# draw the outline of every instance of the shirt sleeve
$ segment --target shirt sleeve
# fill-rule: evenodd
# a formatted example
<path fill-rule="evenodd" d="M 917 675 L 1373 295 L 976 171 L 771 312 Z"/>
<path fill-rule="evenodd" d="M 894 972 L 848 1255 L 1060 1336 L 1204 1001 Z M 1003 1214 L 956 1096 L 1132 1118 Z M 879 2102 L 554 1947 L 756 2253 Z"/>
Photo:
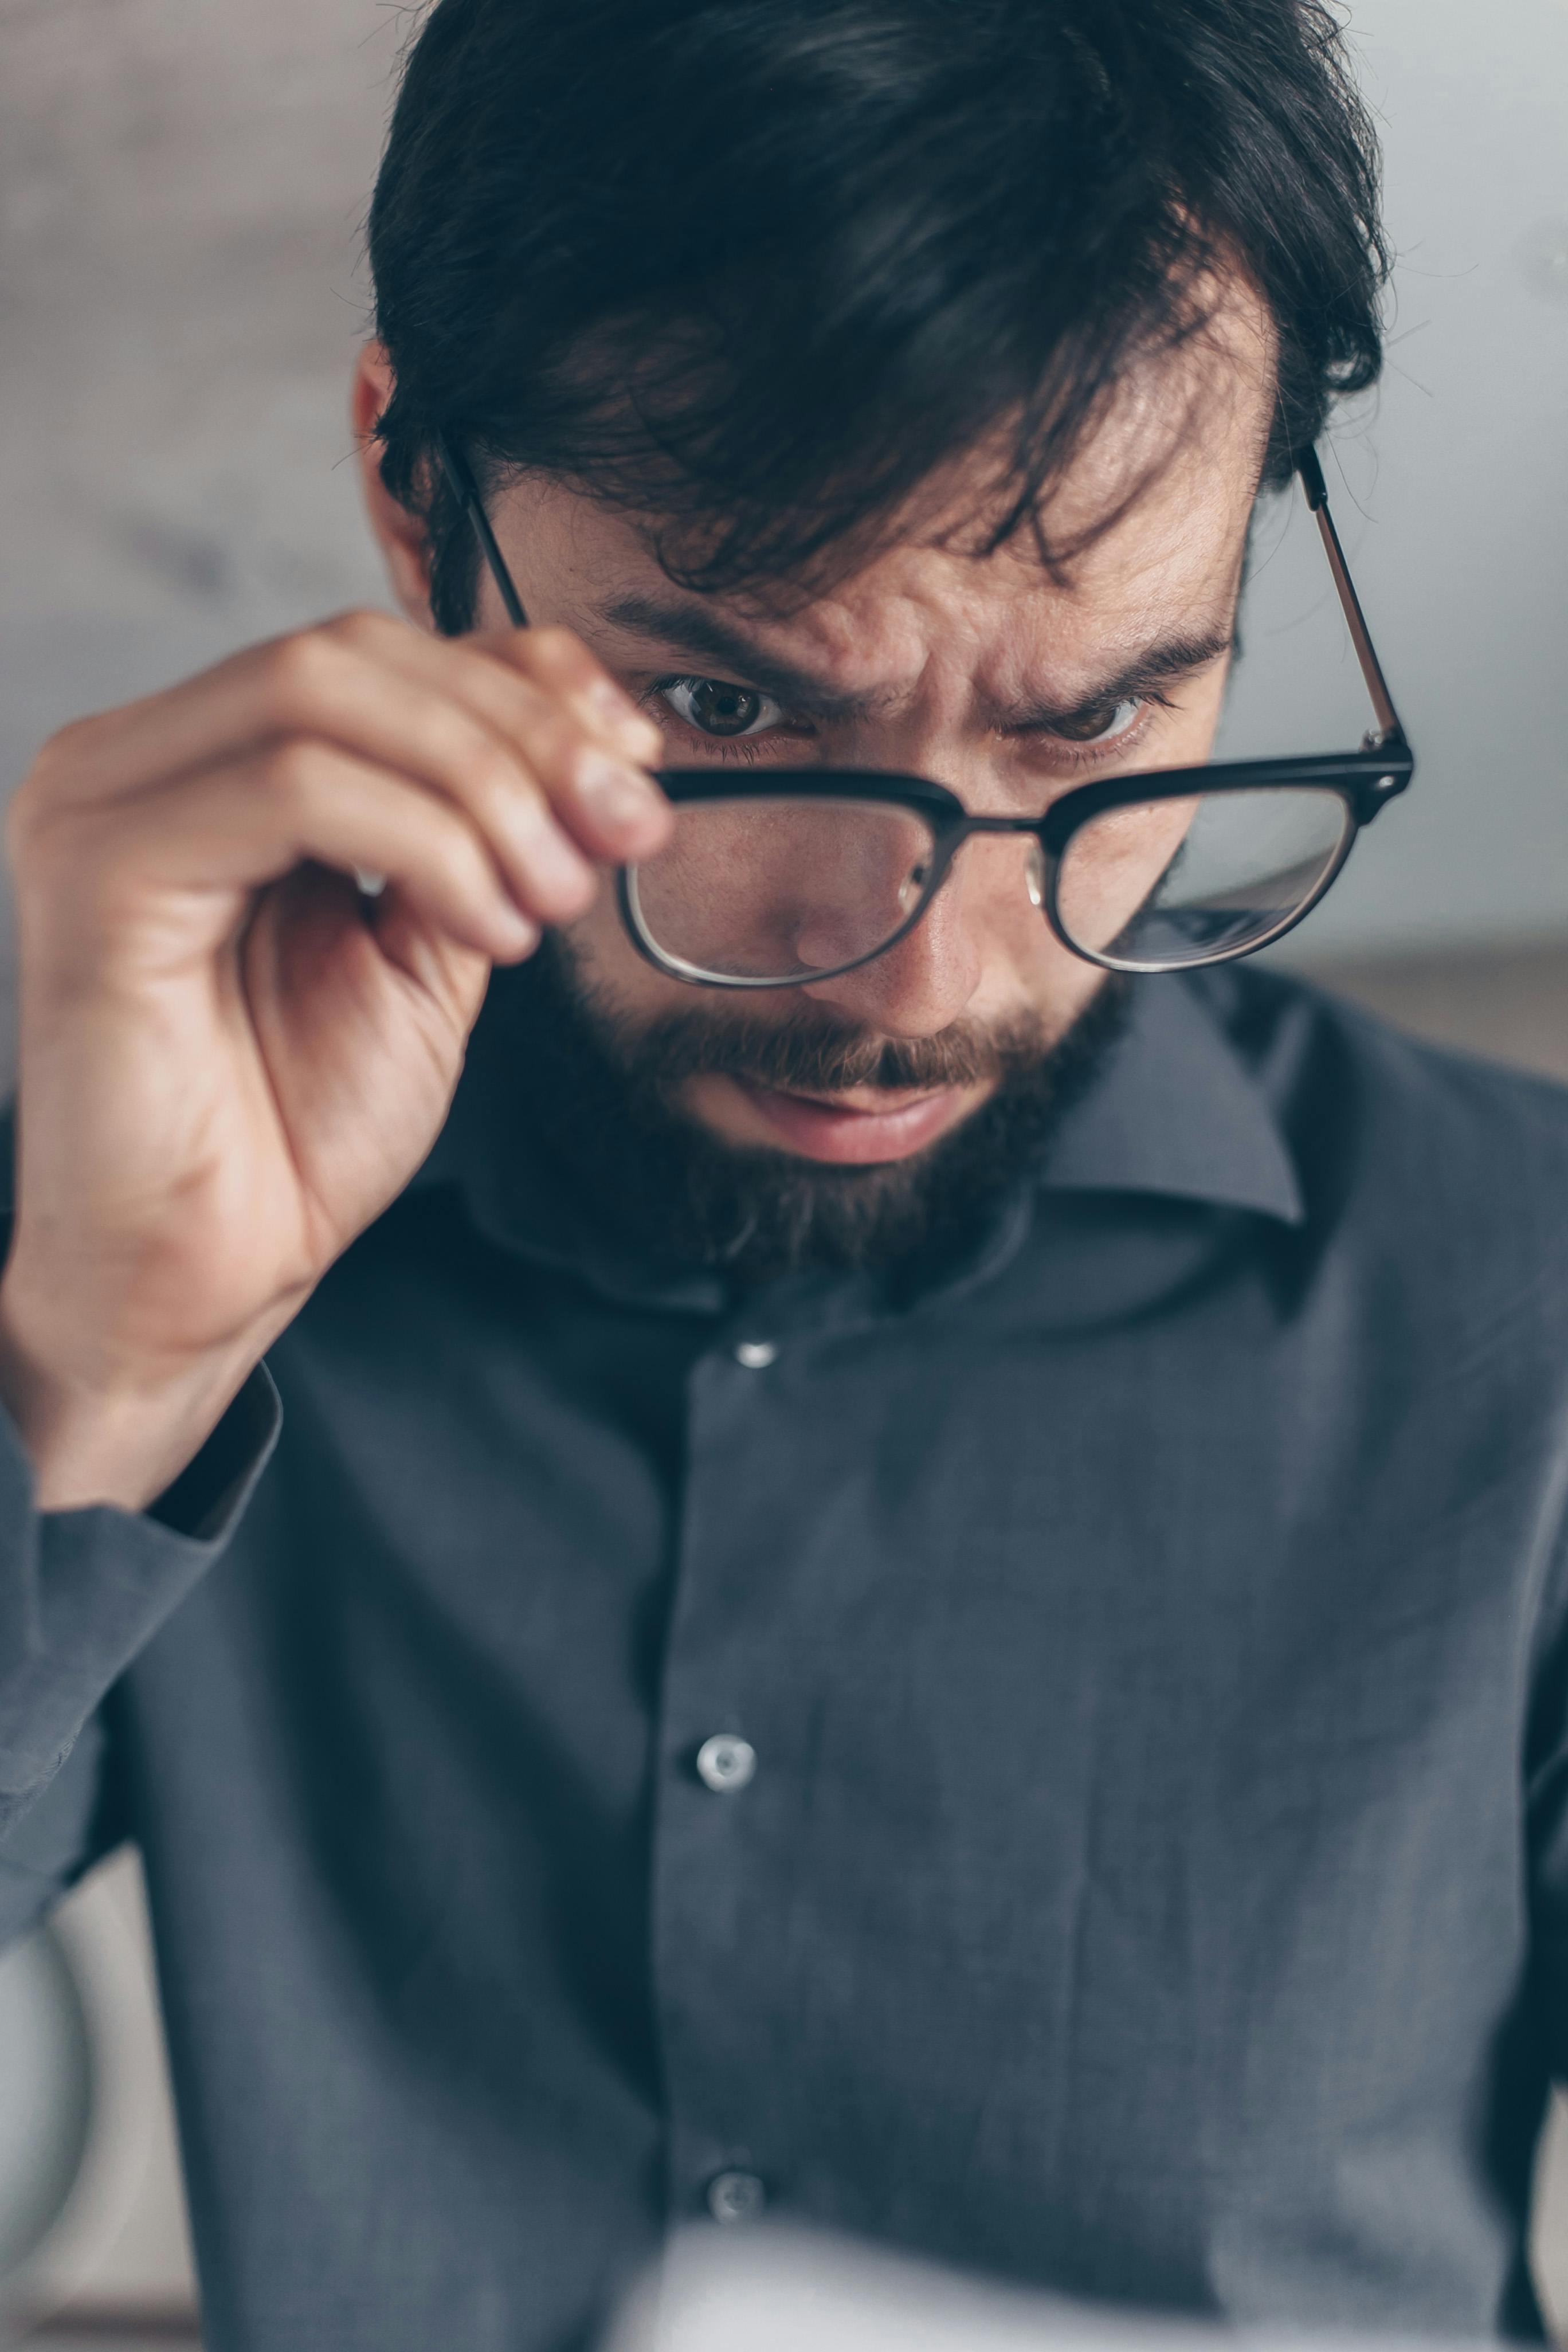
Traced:
<path fill-rule="evenodd" d="M 98 1712 L 114 1684 L 227 1543 L 276 1442 L 281 1417 L 276 1389 L 264 1367 L 256 1368 L 190 1466 L 143 1514 L 105 1505 L 51 1514 L 36 1509 L 31 1462 L 13 1422 L 0 1411 L 0 1937 L 16 1932 L 36 1916 L 113 1841 L 104 1832 L 103 1731 Z"/>

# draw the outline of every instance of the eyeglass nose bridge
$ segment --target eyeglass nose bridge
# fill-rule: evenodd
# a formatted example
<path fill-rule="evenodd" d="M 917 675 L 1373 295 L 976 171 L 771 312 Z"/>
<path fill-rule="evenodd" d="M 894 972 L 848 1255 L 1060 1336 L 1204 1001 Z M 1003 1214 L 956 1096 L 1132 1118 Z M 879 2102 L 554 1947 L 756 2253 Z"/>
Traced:
<path fill-rule="evenodd" d="M 966 816 L 942 863 L 942 878 L 950 871 L 958 851 L 972 836 L 1022 836 L 1026 843 L 1025 884 L 1031 904 L 1050 920 L 1050 858 L 1043 840 L 1043 823 L 1039 818 Z"/>

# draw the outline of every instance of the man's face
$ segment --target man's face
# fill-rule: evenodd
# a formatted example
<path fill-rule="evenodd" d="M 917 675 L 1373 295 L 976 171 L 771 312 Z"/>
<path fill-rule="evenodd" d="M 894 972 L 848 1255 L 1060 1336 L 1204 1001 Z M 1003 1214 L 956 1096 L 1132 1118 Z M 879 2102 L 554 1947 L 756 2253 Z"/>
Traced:
<path fill-rule="evenodd" d="M 519 482 L 496 501 L 492 521 L 531 620 L 573 629 L 664 728 L 669 765 L 857 766 L 918 774 L 947 784 L 973 813 L 1037 814 L 1060 793 L 1103 773 L 1197 762 L 1208 756 L 1221 706 L 1246 536 L 1260 463 L 1271 384 L 1266 336 L 1238 302 L 1209 346 L 1168 365 L 1087 445 L 1046 519 L 1058 539 L 1105 512 L 1167 448 L 1175 420 L 1193 404 L 1187 433 L 1124 515 L 1087 547 L 1064 582 L 1051 578 L 1026 533 L 984 559 L 932 545 L 931 523 L 802 607 L 761 612 L 753 600 L 697 597 L 673 588 L 633 522 L 548 479 Z M 837 978 L 743 999 L 745 1022 L 824 1025 L 913 1045 L 958 1030 L 1036 1033 L 1047 1047 L 1082 1013 L 1105 975 L 1059 946 L 1028 895 L 1024 840 L 971 840 L 921 924 L 888 955 Z M 996 1081 L 991 1076 L 897 1090 L 857 1085 L 824 1099 L 714 1072 L 680 1081 L 680 1107 L 720 1139 L 839 1165 L 884 1163 L 922 1151 L 976 1109 Z M 646 964 L 625 937 L 609 891 L 567 935 L 574 961 L 622 1032 L 672 1012 L 732 1024 L 743 1001 L 697 992 Z M 969 519 L 982 460 L 942 487 L 949 512 Z M 505 625 L 492 583 L 485 580 L 480 625 Z M 1144 690 L 1122 683 L 1143 664 L 1152 672 Z"/>
<path fill-rule="evenodd" d="M 493 501 L 491 520 L 531 621 L 571 628 L 663 727 L 669 765 L 866 767 L 921 775 L 948 785 L 973 814 L 1038 814 L 1058 796 L 1102 774 L 1198 762 L 1208 757 L 1221 707 L 1249 518 L 1260 469 L 1273 388 L 1270 341 L 1258 307 L 1233 291 L 1208 333 L 1129 386 L 1058 488 L 1043 520 L 1056 546 L 1116 514 L 1056 578 L 1026 531 L 984 559 L 964 552 L 988 475 L 984 454 L 953 468 L 907 536 L 807 602 L 697 596 L 672 587 L 637 525 L 552 479 L 524 478 Z M 668 1107 L 711 1160 L 821 1171 L 817 1190 L 840 1192 L 858 1169 L 913 1186 L 923 1155 L 952 1157 L 961 1131 L 1021 1070 L 1095 1028 L 1086 1016 L 1107 975 L 1059 946 L 1027 892 L 1027 843 L 1016 836 L 969 841 L 922 922 L 889 954 L 834 979 L 741 997 L 689 987 L 645 963 L 624 934 L 611 891 L 604 891 L 553 959 L 558 1012 L 574 994 L 625 1073 L 635 1069 L 641 1039 Z M 496 590 L 482 579 L 479 626 L 506 625 Z M 1176 844 L 1154 845 L 1147 887 Z M 960 524 L 956 545 L 936 544 L 947 522 Z"/>

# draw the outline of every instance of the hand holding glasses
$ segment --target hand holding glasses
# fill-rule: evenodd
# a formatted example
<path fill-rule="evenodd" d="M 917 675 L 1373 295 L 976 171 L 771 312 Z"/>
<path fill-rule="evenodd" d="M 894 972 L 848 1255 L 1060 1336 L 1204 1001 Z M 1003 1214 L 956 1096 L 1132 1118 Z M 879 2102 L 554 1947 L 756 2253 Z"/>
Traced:
<path fill-rule="evenodd" d="M 1328 508 L 1321 466 L 1310 449 L 1297 459 L 1378 724 L 1357 751 L 1119 774 L 1065 792 L 1038 817 L 972 815 L 947 787 L 916 777 L 820 766 L 744 776 L 708 768 L 662 770 L 658 779 L 677 814 L 673 837 L 656 857 L 619 872 L 620 910 L 632 942 L 662 972 L 692 984 L 731 989 L 780 988 L 833 978 L 891 950 L 922 919 L 968 838 L 987 834 L 1027 836 L 1027 890 L 1059 941 L 1078 957 L 1110 970 L 1146 974 L 1234 961 L 1283 937 L 1321 900 L 1342 867 L 1359 830 L 1411 782 L 1415 761 L 1379 666 Z M 445 443 L 441 461 L 468 514 L 510 619 L 521 627 L 526 618 L 466 463 Z"/>

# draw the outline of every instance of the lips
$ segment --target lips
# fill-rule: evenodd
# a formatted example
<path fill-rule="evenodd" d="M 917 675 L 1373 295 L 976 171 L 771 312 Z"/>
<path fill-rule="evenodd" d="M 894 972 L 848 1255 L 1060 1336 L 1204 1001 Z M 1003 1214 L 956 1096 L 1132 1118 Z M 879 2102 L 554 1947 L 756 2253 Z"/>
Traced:
<path fill-rule="evenodd" d="M 821 1162 L 848 1166 L 878 1164 L 901 1160 L 926 1147 L 969 1110 L 975 1089 L 948 1087 L 918 1094 L 892 1097 L 858 1089 L 860 1096 L 824 1097 L 778 1090 L 733 1078 L 735 1085 L 783 1148 Z"/>

